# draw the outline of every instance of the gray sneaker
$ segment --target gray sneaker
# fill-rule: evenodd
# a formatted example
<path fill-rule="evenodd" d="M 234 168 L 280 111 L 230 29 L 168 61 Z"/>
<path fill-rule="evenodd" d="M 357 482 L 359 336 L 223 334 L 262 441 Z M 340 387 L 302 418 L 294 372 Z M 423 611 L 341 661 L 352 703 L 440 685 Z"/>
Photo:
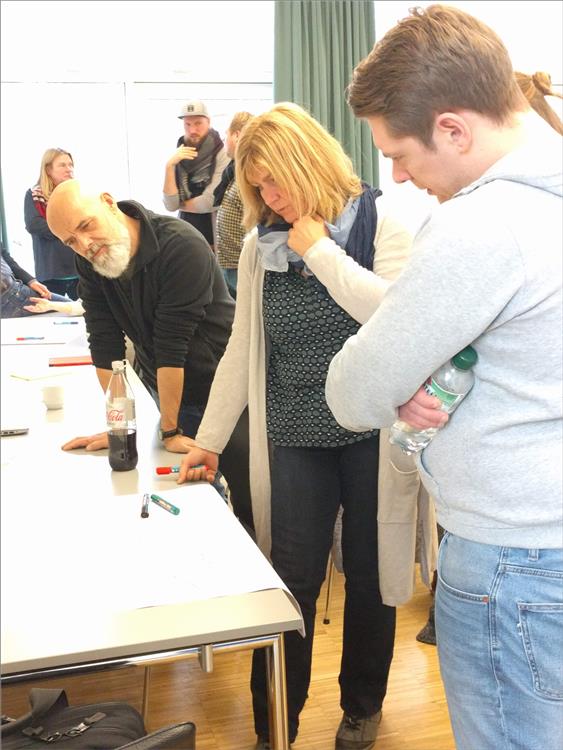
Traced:
<path fill-rule="evenodd" d="M 371 750 L 374 746 L 382 714 L 381 710 L 370 716 L 364 718 L 351 716 L 344 713 L 336 735 L 335 750 Z"/>

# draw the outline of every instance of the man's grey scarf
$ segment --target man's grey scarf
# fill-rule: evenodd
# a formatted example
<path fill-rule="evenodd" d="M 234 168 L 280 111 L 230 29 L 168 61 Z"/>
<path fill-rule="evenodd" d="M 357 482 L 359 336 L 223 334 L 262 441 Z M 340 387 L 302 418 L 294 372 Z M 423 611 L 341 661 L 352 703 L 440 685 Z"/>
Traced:
<path fill-rule="evenodd" d="M 215 167 L 216 155 L 224 145 L 219 135 L 214 129 L 210 129 L 206 137 L 199 146 L 196 158 L 192 160 L 182 160 L 176 167 L 176 179 L 180 202 L 201 195 L 211 180 Z M 185 145 L 184 136 L 178 138 L 177 147 Z"/>

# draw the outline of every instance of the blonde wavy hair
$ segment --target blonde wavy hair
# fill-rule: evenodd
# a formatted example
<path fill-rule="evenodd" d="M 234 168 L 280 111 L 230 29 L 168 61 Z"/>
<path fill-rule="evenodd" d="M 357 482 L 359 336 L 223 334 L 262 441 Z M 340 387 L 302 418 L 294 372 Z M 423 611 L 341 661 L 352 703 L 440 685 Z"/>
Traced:
<path fill-rule="evenodd" d="M 51 166 L 56 157 L 63 155 L 69 156 L 74 165 L 72 154 L 69 152 L 59 148 L 50 148 L 45 151 L 42 158 L 39 178 L 38 183 L 45 198 L 48 200 L 55 187 L 50 176 L 47 172 L 47 168 Z"/>
<path fill-rule="evenodd" d="M 307 112 L 296 104 L 285 102 L 276 105 L 270 110 L 253 118 L 244 128 L 237 145 L 236 158 L 236 178 L 244 206 L 243 224 L 248 231 L 257 224 L 271 224 L 281 220 L 264 202 L 257 187 L 253 183 L 265 173 L 286 193 L 299 217 L 316 214 L 332 223 L 342 211 L 349 199 L 360 195 L 362 191 L 360 178 L 355 174 L 352 163 L 337 140 L 332 136 Z"/>

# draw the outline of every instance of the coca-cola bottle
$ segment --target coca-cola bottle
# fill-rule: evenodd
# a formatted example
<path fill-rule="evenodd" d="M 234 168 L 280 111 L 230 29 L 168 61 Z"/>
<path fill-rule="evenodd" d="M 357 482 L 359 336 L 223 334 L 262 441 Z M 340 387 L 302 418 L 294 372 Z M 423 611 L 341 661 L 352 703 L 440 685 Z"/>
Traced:
<path fill-rule="evenodd" d="M 134 396 L 125 374 L 126 360 L 112 361 L 112 375 L 106 393 L 106 411 L 109 445 L 109 462 L 112 469 L 116 471 L 126 471 L 134 469 L 137 465 L 138 457 L 136 441 L 136 425 Z"/>

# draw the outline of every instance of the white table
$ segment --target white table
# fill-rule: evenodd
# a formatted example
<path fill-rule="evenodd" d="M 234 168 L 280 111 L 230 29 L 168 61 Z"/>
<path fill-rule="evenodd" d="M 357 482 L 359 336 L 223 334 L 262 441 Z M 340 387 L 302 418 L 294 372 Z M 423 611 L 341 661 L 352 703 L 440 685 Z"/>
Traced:
<path fill-rule="evenodd" d="M 136 396 L 139 464 L 132 472 L 111 472 L 106 452 L 62 451 L 60 445 L 75 435 L 97 433 L 105 428 L 104 399 L 92 366 L 64 367 L 55 377 L 65 388 L 65 408 L 47 412 L 40 399 L 41 386 L 53 379 L 19 380 L 11 372 L 42 372 L 45 358 L 84 351 L 83 324 L 61 327 L 70 340 L 62 344 L 15 345 L 8 343 L 17 334 L 49 329 L 47 320 L 21 319 L 2 321 L 2 399 L 25 401 L 30 422 L 29 435 L 2 438 L 2 644 L 2 683 L 96 669 L 140 664 L 146 667 L 143 709 L 147 707 L 150 664 L 197 654 L 204 669 L 211 669 L 213 651 L 264 647 L 267 655 L 273 748 L 286 750 L 288 742 L 282 633 L 304 626 L 298 609 L 271 567 L 213 488 L 204 483 L 177 486 L 172 475 L 159 477 L 154 467 L 179 463 L 180 457 L 163 450 L 156 436 L 158 412 L 151 398 L 130 367 L 127 373 Z M 162 494 L 182 510 L 177 517 L 151 503 L 149 519 L 139 518 L 143 492 Z"/>

